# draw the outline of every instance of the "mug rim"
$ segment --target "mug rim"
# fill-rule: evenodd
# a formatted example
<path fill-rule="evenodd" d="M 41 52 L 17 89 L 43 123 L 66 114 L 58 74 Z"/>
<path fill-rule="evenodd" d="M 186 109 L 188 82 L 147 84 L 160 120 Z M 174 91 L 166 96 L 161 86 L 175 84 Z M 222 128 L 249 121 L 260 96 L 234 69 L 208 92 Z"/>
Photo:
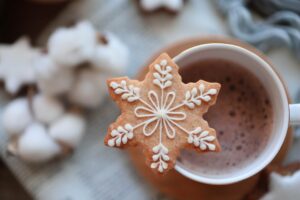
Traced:
<path fill-rule="evenodd" d="M 277 91 L 278 91 L 283 102 L 282 104 L 284 112 L 282 115 L 283 123 L 280 136 L 282 137 L 276 139 L 279 140 L 273 148 L 273 150 L 269 156 L 265 159 L 259 165 L 245 173 L 241 175 L 235 177 L 219 179 L 213 178 L 204 177 L 196 174 L 188 170 L 181 166 L 177 162 L 174 169 L 184 176 L 197 182 L 215 185 L 221 185 L 232 184 L 246 179 L 251 177 L 259 172 L 267 166 L 275 157 L 278 153 L 285 140 L 287 133 L 289 121 L 289 106 L 288 99 L 284 85 L 282 81 L 271 65 L 262 58 L 253 52 L 246 49 L 242 47 L 236 45 L 221 43 L 210 43 L 208 44 L 203 44 L 192 47 L 182 52 L 173 58 L 174 62 L 176 63 L 188 56 L 189 56 L 199 51 L 218 49 L 237 51 L 246 55 L 250 57 L 260 63 L 261 67 L 264 67 L 267 71 L 272 77 L 277 85 L 276 86 Z"/>

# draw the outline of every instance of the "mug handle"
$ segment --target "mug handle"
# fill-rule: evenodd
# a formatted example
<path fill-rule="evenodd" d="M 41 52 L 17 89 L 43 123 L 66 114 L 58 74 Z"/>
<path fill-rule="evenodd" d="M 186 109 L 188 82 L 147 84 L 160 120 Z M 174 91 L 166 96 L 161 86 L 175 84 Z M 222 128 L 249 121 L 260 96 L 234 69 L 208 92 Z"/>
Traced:
<path fill-rule="evenodd" d="M 290 125 L 300 125 L 300 104 L 291 104 L 289 105 L 290 115 Z"/>

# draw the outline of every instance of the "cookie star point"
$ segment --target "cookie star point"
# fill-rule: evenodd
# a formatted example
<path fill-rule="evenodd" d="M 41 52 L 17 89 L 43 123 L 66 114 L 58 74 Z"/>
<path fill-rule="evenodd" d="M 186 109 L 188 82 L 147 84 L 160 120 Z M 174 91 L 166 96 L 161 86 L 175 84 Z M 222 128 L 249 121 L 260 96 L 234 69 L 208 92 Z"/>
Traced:
<path fill-rule="evenodd" d="M 215 131 L 209 127 L 207 122 L 202 118 L 202 114 L 206 112 L 208 108 L 215 103 L 220 88 L 219 84 L 202 81 L 186 84 L 182 83 L 181 78 L 178 72 L 178 67 L 167 54 L 163 53 L 149 66 L 149 71 L 143 81 L 139 81 L 128 79 L 127 77 L 115 78 L 108 81 L 109 91 L 114 101 L 116 101 L 122 112 L 117 121 L 110 126 L 104 143 L 112 147 L 124 147 L 127 145 L 134 145 L 138 144 L 145 149 L 145 155 L 150 167 L 160 173 L 167 171 L 173 167 L 180 149 L 188 145 L 196 149 L 201 152 L 212 151 L 220 151 L 220 146 L 217 140 Z"/>

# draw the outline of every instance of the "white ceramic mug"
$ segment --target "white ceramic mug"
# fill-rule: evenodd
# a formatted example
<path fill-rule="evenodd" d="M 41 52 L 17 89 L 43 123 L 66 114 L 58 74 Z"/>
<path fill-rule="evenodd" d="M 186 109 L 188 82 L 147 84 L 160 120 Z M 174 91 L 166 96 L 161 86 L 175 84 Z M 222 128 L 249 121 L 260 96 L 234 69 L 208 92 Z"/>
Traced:
<path fill-rule="evenodd" d="M 273 131 L 267 144 L 262 152 L 252 163 L 245 167 L 237 170 L 233 173 L 220 175 L 221 176 L 210 176 L 206 174 L 197 173 L 191 170 L 178 160 L 175 167 L 175 169 L 181 174 L 195 181 L 208 184 L 222 185 L 235 183 L 246 179 L 256 174 L 268 165 L 278 153 L 285 139 L 289 125 L 292 124 L 300 124 L 300 104 L 295 104 L 289 105 L 288 101 L 288 97 L 283 84 L 281 80 L 271 66 L 264 60 L 252 52 L 238 46 L 227 44 L 215 43 L 196 46 L 186 50 L 175 57 L 174 60 L 179 66 L 187 66 L 198 61 L 210 59 L 217 59 L 228 60 L 238 64 L 256 76 L 261 82 L 267 90 L 273 110 L 273 121 L 274 121 L 272 129 Z"/>

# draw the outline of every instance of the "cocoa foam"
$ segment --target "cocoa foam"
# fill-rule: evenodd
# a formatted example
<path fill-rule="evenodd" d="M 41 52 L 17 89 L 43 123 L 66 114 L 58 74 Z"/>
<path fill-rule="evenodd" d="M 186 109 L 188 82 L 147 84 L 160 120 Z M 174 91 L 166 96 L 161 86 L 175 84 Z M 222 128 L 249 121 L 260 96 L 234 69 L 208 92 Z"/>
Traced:
<path fill-rule="evenodd" d="M 263 150 L 269 138 L 272 131 L 273 117 L 273 113 L 267 93 L 265 89 L 257 78 L 249 72 L 235 64 L 224 60 L 205 60 L 186 67 L 181 70 L 181 74 L 184 82 L 194 82 L 200 79 L 212 82 L 218 82 L 222 84 L 222 88 L 215 106 L 211 107 L 204 117 L 208 121 L 209 125 L 217 131 L 217 135 L 222 147 L 222 152 L 218 153 L 209 153 L 201 154 L 186 150 L 181 153 L 180 161 L 187 167 L 198 172 L 213 175 L 228 173 L 234 172 L 237 169 L 245 166 L 252 162 Z"/>

